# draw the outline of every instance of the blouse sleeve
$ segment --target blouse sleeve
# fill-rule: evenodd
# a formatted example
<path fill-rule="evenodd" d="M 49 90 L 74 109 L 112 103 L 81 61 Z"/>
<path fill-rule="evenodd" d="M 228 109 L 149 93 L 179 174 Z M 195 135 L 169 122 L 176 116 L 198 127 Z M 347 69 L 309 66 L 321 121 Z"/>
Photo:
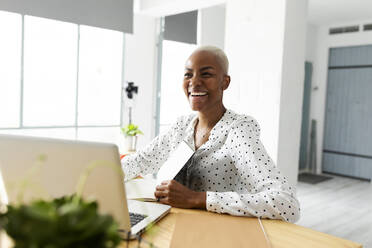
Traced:
<path fill-rule="evenodd" d="M 121 162 L 125 177 L 125 181 L 140 175 L 144 175 L 149 174 L 156 173 L 164 162 L 168 159 L 170 152 L 175 149 L 176 140 L 180 137 L 177 136 L 182 136 L 182 132 L 179 132 L 182 130 L 183 120 L 181 116 L 174 125 L 172 125 L 168 131 L 158 136 L 151 141 L 145 148 L 138 151 L 136 153 L 125 156 Z"/>
<path fill-rule="evenodd" d="M 300 216 L 300 212 L 299 203 L 295 195 L 295 189 L 289 185 L 288 180 L 281 173 L 268 155 L 259 139 L 260 131 L 257 122 L 247 117 L 244 119 L 236 122 L 231 129 L 227 138 L 226 145 L 232 160 L 237 168 L 237 182 L 235 192 L 207 192 L 207 210 L 221 213 L 227 213 L 233 215 L 256 216 L 260 218 L 280 219 L 291 222 L 296 222 Z"/>

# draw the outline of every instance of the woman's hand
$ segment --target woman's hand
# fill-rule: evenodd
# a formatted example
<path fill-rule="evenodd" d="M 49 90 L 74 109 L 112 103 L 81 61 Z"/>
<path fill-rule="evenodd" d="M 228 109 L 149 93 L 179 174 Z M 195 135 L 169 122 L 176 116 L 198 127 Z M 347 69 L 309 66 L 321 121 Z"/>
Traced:
<path fill-rule="evenodd" d="M 170 205 L 174 207 L 185 208 L 197 208 L 206 209 L 206 192 L 197 192 L 193 191 L 181 184 L 174 180 L 169 181 L 164 181 L 156 187 L 156 190 L 154 194 L 157 199 L 162 203 Z"/>

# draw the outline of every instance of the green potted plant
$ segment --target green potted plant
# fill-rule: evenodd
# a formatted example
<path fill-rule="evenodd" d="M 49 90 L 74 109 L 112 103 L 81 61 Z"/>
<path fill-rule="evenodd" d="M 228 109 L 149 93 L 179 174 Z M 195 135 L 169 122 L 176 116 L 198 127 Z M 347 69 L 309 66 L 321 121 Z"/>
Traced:
<path fill-rule="evenodd" d="M 76 247 L 103 248 L 110 248 L 117 247 L 121 240 L 118 230 L 118 226 L 110 215 L 100 215 L 98 212 L 98 204 L 94 201 L 88 202 L 76 196 L 67 196 L 47 201 L 43 200 L 36 200 L 27 205 L 23 204 L 18 205 L 14 204 L 8 205 L 6 212 L 0 214 L 0 225 L 13 240 L 15 248 L 58 248 L 67 247 L 72 248 Z"/>
<path fill-rule="evenodd" d="M 124 151 L 127 152 L 131 152 L 136 151 L 137 137 L 139 135 L 143 135 L 143 131 L 139 130 L 138 126 L 131 123 L 121 128 L 121 130 L 124 135 Z"/>
<path fill-rule="evenodd" d="M 118 246 L 121 241 L 121 237 L 118 229 L 119 225 L 116 223 L 111 215 L 103 214 L 99 214 L 99 207 L 97 201 L 85 201 L 82 197 L 86 181 L 89 176 L 96 167 L 110 167 L 122 174 L 122 170 L 116 166 L 109 163 L 103 163 L 95 161 L 88 165 L 84 171 L 80 176 L 76 189 L 76 194 L 53 199 L 46 195 L 34 198 L 31 202 L 24 203 L 24 197 L 25 191 L 32 190 L 35 196 L 40 195 L 34 189 L 42 189 L 38 183 L 33 181 L 33 176 L 40 173 L 45 164 L 44 163 L 47 159 L 47 155 L 41 154 L 37 159 L 35 164 L 31 166 L 24 179 L 11 183 L 16 190 L 15 201 L 7 205 L 1 202 L 0 207 L 0 230 L 5 230 L 13 243 L 15 248 L 82 248 L 86 247 L 93 248 L 113 248 Z"/>

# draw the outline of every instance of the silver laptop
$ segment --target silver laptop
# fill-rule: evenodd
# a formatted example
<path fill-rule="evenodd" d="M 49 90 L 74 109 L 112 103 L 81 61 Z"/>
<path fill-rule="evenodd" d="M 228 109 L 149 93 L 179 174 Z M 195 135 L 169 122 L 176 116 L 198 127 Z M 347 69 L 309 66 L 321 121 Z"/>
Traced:
<path fill-rule="evenodd" d="M 88 177 L 82 194 L 84 199 L 98 200 L 100 213 L 111 214 L 119 224 L 123 239 L 133 239 L 145 229 L 149 224 L 158 220 L 170 211 L 170 206 L 161 204 L 136 201 L 126 199 L 123 176 L 121 172 L 121 165 L 117 147 L 113 144 L 73 141 L 30 137 L 7 135 L 0 135 L 0 173 L 0 199 L 2 204 L 16 202 L 23 192 L 22 202 L 26 203 L 34 199 L 48 199 L 72 194 L 76 192 L 78 184 L 83 174 L 87 172 L 87 167 L 94 168 Z M 26 185 L 22 191 L 21 183 Z"/>

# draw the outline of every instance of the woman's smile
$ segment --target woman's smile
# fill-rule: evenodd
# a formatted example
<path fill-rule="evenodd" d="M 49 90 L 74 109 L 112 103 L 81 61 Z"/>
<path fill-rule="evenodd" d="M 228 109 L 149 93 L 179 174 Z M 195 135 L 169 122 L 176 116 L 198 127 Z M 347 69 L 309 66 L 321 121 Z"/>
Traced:
<path fill-rule="evenodd" d="M 207 92 L 190 92 L 189 95 L 191 95 L 193 97 L 200 97 L 208 95 L 207 94 Z"/>
<path fill-rule="evenodd" d="M 208 93 L 205 91 L 192 91 L 190 92 L 189 93 L 189 101 L 192 106 L 195 106 L 201 104 L 205 102 L 207 102 L 208 98 Z"/>

